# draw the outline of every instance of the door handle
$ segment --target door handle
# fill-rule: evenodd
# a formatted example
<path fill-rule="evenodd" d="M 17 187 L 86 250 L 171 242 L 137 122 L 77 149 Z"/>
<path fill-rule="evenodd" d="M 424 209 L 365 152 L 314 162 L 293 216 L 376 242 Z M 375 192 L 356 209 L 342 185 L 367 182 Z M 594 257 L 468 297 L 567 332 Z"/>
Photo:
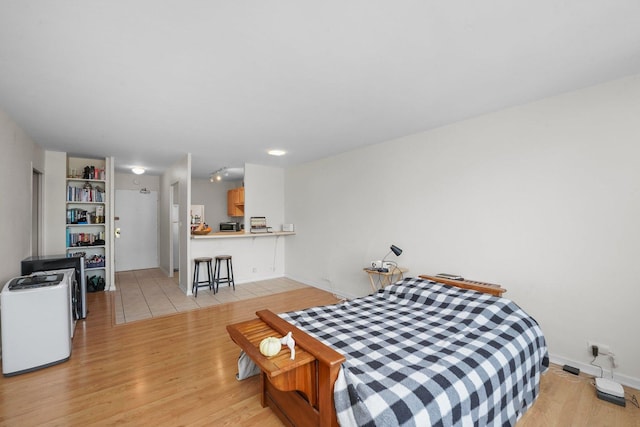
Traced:
<path fill-rule="evenodd" d="M 115 238 L 120 238 L 121 231 L 120 228 L 116 228 L 114 232 L 115 236 Z"/>

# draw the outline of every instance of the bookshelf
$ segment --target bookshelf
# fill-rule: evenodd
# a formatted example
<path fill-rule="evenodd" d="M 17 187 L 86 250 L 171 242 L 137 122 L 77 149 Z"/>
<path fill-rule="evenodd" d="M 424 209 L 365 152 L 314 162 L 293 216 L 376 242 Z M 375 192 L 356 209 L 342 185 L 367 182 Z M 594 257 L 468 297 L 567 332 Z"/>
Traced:
<path fill-rule="evenodd" d="M 66 195 L 66 256 L 72 256 L 81 254 L 85 255 L 85 274 L 89 279 L 94 276 L 103 278 L 107 289 L 109 286 L 110 276 L 109 269 L 110 243 L 108 237 L 110 212 L 109 207 L 109 182 L 107 178 L 107 159 L 98 159 L 71 157 L 67 157 Z"/>

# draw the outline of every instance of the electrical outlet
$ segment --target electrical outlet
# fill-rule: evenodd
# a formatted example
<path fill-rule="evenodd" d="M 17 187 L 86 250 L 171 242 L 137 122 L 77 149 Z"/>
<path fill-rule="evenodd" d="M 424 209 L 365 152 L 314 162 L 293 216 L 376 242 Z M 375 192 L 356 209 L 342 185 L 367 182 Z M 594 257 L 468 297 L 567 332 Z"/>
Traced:
<path fill-rule="evenodd" d="M 587 349 L 590 356 L 591 354 L 592 356 L 592 346 L 595 346 L 594 345 L 598 347 L 598 355 L 600 356 L 605 355 L 609 355 L 611 352 L 610 346 L 606 344 L 602 344 L 592 341 L 588 341 Z"/>
<path fill-rule="evenodd" d="M 257 273 L 257 267 L 253 267 L 252 270 L 253 273 Z"/>

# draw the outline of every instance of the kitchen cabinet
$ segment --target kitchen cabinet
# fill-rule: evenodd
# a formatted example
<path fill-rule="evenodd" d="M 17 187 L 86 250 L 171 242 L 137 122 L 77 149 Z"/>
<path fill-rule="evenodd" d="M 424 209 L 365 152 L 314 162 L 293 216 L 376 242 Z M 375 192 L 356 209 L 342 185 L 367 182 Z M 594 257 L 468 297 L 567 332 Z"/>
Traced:
<path fill-rule="evenodd" d="M 239 187 L 232 189 L 228 190 L 227 195 L 227 208 L 228 216 L 235 217 L 244 217 L 244 187 Z"/>

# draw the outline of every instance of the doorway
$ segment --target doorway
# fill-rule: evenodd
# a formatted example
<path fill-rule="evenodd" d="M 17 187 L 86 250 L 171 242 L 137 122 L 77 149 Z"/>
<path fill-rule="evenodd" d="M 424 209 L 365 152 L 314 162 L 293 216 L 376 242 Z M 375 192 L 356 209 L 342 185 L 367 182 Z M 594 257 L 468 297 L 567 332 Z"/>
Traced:
<path fill-rule="evenodd" d="M 116 226 L 119 231 L 115 240 L 115 272 L 145 269 L 158 267 L 158 191 L 141 190 L 115 190 L 115 206 L 117 222 Z"/>
<path fill-rule="evenodd" d="M 180 243 L 179 234 L 180 230 L 179 187 L 179 182 L 176 182 L 171 185 L 170 198 L 170 224 L 171 228 L 170 233 L 170 277 L 174 277 L 177 272 L 179 284 L 180 247 Z"/>

